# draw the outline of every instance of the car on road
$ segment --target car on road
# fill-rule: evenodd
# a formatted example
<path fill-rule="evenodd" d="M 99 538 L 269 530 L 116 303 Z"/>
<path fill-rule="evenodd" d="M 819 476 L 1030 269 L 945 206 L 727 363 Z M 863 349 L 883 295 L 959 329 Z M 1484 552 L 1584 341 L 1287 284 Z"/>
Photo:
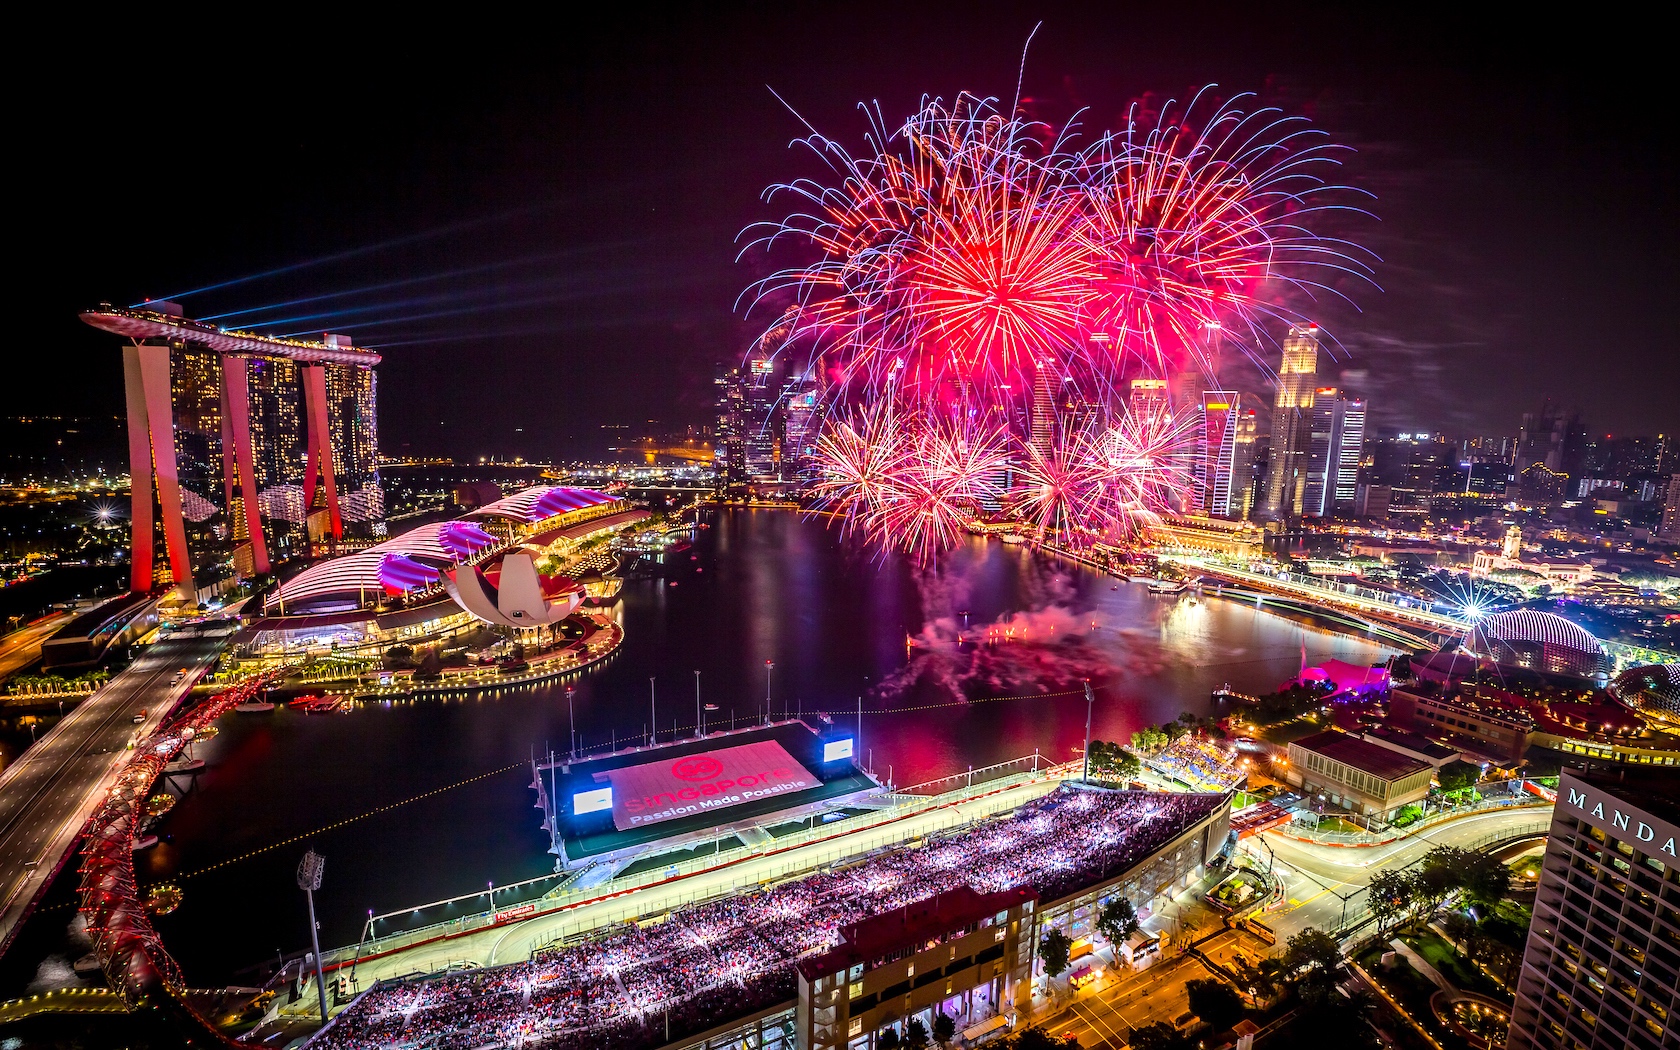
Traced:
<path fill-rule="evenodd" d="M 131 723 L 136 724 L 141 724 L 146 720 L 148 713 L 148 709 L 142 709 L 131 718 Z"/>

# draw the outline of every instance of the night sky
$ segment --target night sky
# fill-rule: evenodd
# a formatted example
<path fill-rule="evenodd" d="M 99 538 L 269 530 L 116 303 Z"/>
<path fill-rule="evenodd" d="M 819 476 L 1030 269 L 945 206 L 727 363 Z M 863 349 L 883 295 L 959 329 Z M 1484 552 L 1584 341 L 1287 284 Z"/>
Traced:
<path fill-rule="evenodd" d="M 1372 397 L 1378 428 L 1513 433 L 1522 413 L 1550 394 L 1602 435 L 1680 430 L 1680 373 L 1670 306 L 1677 283 L 1674 123 L 1656 26 L 1561 23 L 1537 6 L 1506 22 L 1465 21 L 1458 7 L 1389 20 L 1313 8 L 1099 5 L 692 6 L 613 24 L 486 11 L 483 27 L 406 8 L 376 28 L 321 24 L 61 25 L 28 47 L 34 64 L 12 70 L 13 268 L 24 286 L 2 414 L 119 412 L 122 382 L 116 340 L 79 324 L 76 311 L 106 300 L 123 305 L 291 266 L 282 273 L 183 298 L 189 317 L 355 292 L 227 320 L 278 332 L 336 330 L 387 348 L 381 372 L 381 439 L 386 453 L 550 456 L 598 451 L 602 424 L 706 423 L 717 363 L 739 356 L 760 324 L 734 310 L 736 295 L 763 267 L 735 260 L 738 231 L 775 213 L 758 199 L 766 184 L 814 172 L 787 144 L 803 130 L 770 87 L 820 130 L 857 146 L 866 127 L 854 104 L 873 99 L 896 121 L 925 93 L 1013 95 L 1022 46 L 1038 20 L 1022 90 L 1036 114 L 1059 122 L 1084 106 L 1086 127 L 1111 127 L 1139 95 L 1182 96 L 1209 81 L 1306 115 L 1356 150 L 1345 177 L 1377 195 L 1374 220 L 1346 228 L 1384 259 L 1360 307 L 1302 305 L 1339 339 L 1349 387 Z"/>

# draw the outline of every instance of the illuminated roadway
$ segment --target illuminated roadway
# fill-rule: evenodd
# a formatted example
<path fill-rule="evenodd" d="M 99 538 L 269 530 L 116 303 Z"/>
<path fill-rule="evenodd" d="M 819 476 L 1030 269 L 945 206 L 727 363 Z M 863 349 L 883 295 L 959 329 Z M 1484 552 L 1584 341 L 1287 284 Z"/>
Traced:
<path fill-rule="evenodd" d="M 1428 829 L 1417 836 L 1384 846 L 1352 848 L 1312 845 L 1267 832 L 1266 840 L 1277 852 L 1276 870 L 1285 871 L 1286 907 L 1262 917 L 1276 932 L 1278 946 L 1305 928 L 1335 929 L 1342 919 L 1342 898 L 1363 891 L 1376 869 L 1405 867 L 1439 844 L 1468 847 L 1492 835 L 1516 832 L 1551 819 L 1549 807 L 1528 807 L 1465 817 Z M 1218 975 L 1197 956 L 1184 952 L 1137 973 L 1123 973 L 1117 981 L 1100 980 L 1095 988 L 1032 1017 L 1054 1036 L 1074 1036 L 1085 1050 L 1124 1047 L 1135 1029 L 1156 1022 L 1172 1023 L 1189 1009 L 1186 982 Z M 1227 969 L 1237 969 L 1237 955 L 1252 962 L 1278 951 L 1246 930 L 1221 928 L 1222 918 L 1189 896 L 1180 896 L 1168 912 L 1188 926 L 1198 952 Z M 1361 896 L 1349 902 L 1349 911 L 1364 904 Z M 1264 848 L 1253 849 L 1264 862 Z"/>
<path fill-rule="evenodd" d="M 128 668 L 78 706 L 0 775 L 0 952 L 5 949 L 26 914 L 67 857 L 82 827 L 104 796 L 131 739 L 156 727 L 169 709 L 185 696 L 201 671 L 209 666 L 226 642 L 224 637 L 171 639 L 151 646 Z M 148 713 L 143 725 L 131 721 L 144 708 Z M 174 676 L 184 668 L 189 672 L 178 684 Z"/>
<path fill-rule="evenodd" d="M 1415 862 L 1434 847 L 1444 845 L 1465 848 L 1500 833 L 1514 833 L 1526 827 L 1550 822 L 1550 807 L 1532 806 L 1470 815 L 1443 823 L 1412 836 L 1387 845 L 1366 847 L 1336 847 L 1303 842 L 1271 831 L 1262 836 L 1275 853 L 1275 870 L 1283 869 L 1287 900 L 1284 907 L 1261 918 L 1276 930 L 1280 941 L 1308 927 L 1333 930 L 1341 924 L 1344 897 L 1351 897 L 1346 908 L 1349 915 L 1364 907 L 1363 893 L 1376 870 L 1402 868 Z M 1265 860 L 1265 849 L 1249 846 L 1250 854 Z"/>
<path fill-rule="evenodd" d="M 0 680 L 3 680 L 35 660 L 40 656 L 42 642 L 61 626 L 69 617 L 70 613 L 58 613 L 21 627 L 0 639 Z"/>

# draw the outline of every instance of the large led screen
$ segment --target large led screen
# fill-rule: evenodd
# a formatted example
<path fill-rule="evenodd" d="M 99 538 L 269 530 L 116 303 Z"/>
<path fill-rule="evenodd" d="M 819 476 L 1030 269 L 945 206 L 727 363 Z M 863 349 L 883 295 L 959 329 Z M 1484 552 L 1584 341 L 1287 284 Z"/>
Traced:
<path fill-rule="evenodd" d="M 820 782 L 773 740 L 753 743 L 595 773 L 595 781 L 610 781 L 614 827 L 622 831 L 727 808 L 748 802 L 817 787 Z"/>

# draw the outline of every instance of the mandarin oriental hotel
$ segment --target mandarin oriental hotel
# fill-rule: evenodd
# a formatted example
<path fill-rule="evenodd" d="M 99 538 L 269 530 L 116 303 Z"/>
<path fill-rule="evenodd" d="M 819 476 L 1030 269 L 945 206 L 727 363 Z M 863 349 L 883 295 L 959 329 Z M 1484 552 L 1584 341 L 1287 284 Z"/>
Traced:
<path fill-rule="evenodd" d="M 1507 1041 L 1509 1049 L 1611 1050 L 1680 1047 L 1675 1027 L 1680 963 L 1680 777 L 1670 771 L 1628 769 L 1602 774 L 1566 770 L 1562 773 Z"/>

